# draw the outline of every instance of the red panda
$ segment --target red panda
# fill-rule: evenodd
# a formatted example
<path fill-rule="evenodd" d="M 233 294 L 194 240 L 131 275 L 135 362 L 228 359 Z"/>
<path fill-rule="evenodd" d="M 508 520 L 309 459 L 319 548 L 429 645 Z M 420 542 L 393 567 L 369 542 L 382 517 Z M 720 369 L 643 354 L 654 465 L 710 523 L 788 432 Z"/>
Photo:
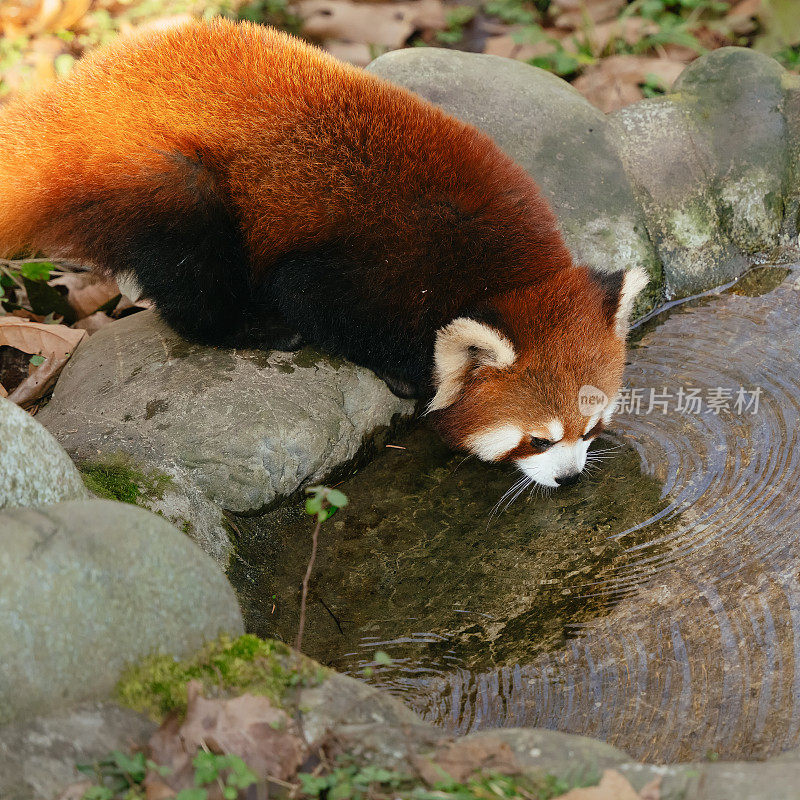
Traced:
<path fill-rule="evenodd" d="M 606 274 L 573 263 L 553 213 L 534 181 L 484 134 L 416 96 L 273 29 L 217 19 L 131 36 L 86 58 L 62 82 L 0 109 L 0 256 L 31 249 L 86 262 L 116 276 L 132 275 L 166 322 L 185 337 L 208 345 L 295 349 L 308 342 L 376 371 L 397 394 L 426 397 L 431 420 L 448 443 L 490 461 L 516 461 L 530 481 L 553 487 L 573 479 L 585 464 L 586 450 L 611 408 L 588 418 L 580 413 L 577 396 L 582 385 L 595 386 L 612 399 L 621 385 L 629 313 L 646 275 L 638 270 Z"/>

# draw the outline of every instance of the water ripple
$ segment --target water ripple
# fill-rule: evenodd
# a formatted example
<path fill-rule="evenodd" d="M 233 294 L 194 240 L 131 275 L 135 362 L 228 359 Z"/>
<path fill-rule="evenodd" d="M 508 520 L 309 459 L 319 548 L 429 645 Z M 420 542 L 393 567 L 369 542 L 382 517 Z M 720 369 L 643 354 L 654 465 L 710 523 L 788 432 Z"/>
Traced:
<path fill-rule="evenodd" d="M 542 726 L 605 738 L 639 758 L 670 760 L 699 758 L 709 750 L 724 758 L 763 757 L 800 744 L 800 449 L 797 442 L 800 419 L 800 283 L 794 275 L 764 297 L 725 295 L 701 306 L 679 310 L 643 338 L 632 354 L 626 381 L 632 390 L 677 392 L 680 387 L 700 389 L 704 398 L 716 389 L 761 391 L 757 413 L 631 413 L 618 417 L 619 438 L 638 452 L 644 473 L 661 480 L 667 505 L 646 520 L 612 536 L 620 542 L 630 541 L 626 557 L 580 588 L 583 598 L 605 597 L 617 604 L 606 615 L 575 627 L 575 636 L 562 650 L 542 655 L 530 663 L 477 673 L 464 669 L 429 678 L 413 697 L 420 714 L 459 733 L 491 726 Z M 652 529 L 652 538 L 639 535 Z"/>

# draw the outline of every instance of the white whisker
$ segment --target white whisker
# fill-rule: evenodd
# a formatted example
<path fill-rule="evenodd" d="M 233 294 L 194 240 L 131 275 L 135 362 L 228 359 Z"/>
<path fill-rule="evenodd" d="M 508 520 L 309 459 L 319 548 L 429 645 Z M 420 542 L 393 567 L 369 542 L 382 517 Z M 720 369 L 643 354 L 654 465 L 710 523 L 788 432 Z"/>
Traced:
<path fill-rule="evenodd" d="M 513 483 L 511 487 L 507 490 L 503 494 L 491 510 L 487 522 L 487 530 L 491 521 L 498 512 L 503 501 L 520 486 L 524 484 L 529 479 L 524 475 Z"/>

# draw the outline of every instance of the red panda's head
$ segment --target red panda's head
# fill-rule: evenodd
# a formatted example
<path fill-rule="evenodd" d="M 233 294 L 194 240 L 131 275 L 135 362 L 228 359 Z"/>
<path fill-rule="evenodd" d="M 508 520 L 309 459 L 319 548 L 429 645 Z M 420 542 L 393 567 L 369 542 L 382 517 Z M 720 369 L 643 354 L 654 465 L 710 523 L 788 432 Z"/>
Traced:
<path fill-rule="evenodd" d="M 568 267 L 535 286 L 514 290 L 491 299 L 480 310 L 460 316 L 438 331 L 435 347 L 434 380 L 435 393 L 428 410 L 437 429 L 451 446 L 471 452 L 485 461 L 514 461 L 532 483 L 553 488 L 573 481 L 585 466 L 589 445 L 609 421 L 621 386 L 629 318 L 636 297 L 648 282 L 644 270 L 605 274 L 583 267 Z"/>

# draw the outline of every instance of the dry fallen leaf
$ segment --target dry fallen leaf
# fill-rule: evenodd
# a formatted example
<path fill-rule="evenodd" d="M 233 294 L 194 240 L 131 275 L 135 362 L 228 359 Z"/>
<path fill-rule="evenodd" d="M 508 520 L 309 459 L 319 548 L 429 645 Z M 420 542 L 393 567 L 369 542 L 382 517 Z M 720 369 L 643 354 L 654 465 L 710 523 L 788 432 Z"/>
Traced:
<path fill-rule="evenodd" d="M 14 316 L 0 317 L 0 346 L 6 345 L 29 354 L 43 356 L 46 360 L 39 366 L 8 395 L 8 399 L 20 405 L 28 404 L 39 398 L 55 381 L 59 373 L 81 341 L 87 336 L 86 331 L 73 329 L 63 325 L 51 325 L 26 321 Z"/>
<path fill-rule="evenodd" d="M 54 82 L 57 76 L 55 66 L 56 58 L 66 51 L 66 43 L 51 34 L 33 38 L 28 45 L 22 58 L 11 66 L 5 69 L 2 74 L 3 86 L 13 93 L 32 86 L 43 87 Z"/>
<path fill-rule="evenodd" d="M 569 3 L 559 2 L 556 8 L 564 9 L 564 13 L 557 15 L 554 21 L 554 27 L 571 30 L 581 30 L 588 24 L 598 24 L 615 18 L 627 4 L 627 0 L 582 0 L 578 3 Z"/>
<path fill-rule="evenodd" d="M 238 755 L 258 777 L 286 780 L 292 777 L 308 755 L 308 746 L 297 733 L 294 721 L 282 710 L 274 707 L 267 697 L 246 694 L 230 699 L 206 699 L 201 694 L 202 685 L 196 680 L 187 685 L 188 703 L 185 720 L 181 724 L 175 719 L 168 719 L 150 739 L 151 757 L 155 763 L 172 768 L 168 777 L 161 777 L 150 771 L 145 781 L 149 800 L 166 797 L 164 785 L 175 791 L 194 787 L 192 760 L 200 749 L 205 748 L 214 753 Z M 212 791 L 208 800 L 214 800 Z"/>
<path fill-rule="evenodd" d="M 656 779 L 643 788 L 642 794 L 636 792 L 628 780 L 616 770 L 610 769 L 604 771 L 599 785 L 591 787 L 574 789 L 559 797 L 554 800 L 659 800 L 660 796 L 659 788 L 660 778 Z"/>
<path fill-rule="evenodd" d="M 10 39 L 23 35 L 35 19 L 40 6 L 40 0 L 18 0 L 17 2 L 0 4 L 0 34 Z"/>
<path fill-rule="evenodd" d="M 87 13 L 91 5 L 91 0 L 40 0 L 38 12 L 27 29 L 29 33 L 53 32 L 70 28 Z"/>
<path fill-rule="evenodd" d="M 73 328 L 84 330 L 91 336 L 103 327 L 114 321 L 106 313 L 98 311 L 81 319 L 72 325 Z"/>
<path fill-rule="evenodd" d="M 660 788 L 661 782 L 661 777 L 659 776 L 648 783 L 640 790 L 639 795 L 640 800 L 660 800 L 661 796 Z"/>
<path fill-rule="evenodd" d="M 349 0 L 301 0 L 293 6 L 303 21 L 303 34 L 315 39 L 383 45 L 393 48 L 401 48 L 416 30 L 445 30 L 447 24 L 442 3 L 438 0 L 419 0 L 377 5 L 367 5 Z"/>
<path fill-rule="evenodd" d="M 348 62 L 356 66 L 363 67 L 367 65 L 373 60 L 374 54 L 372 49 L 368 44 L 359 42 L 345 42 L 332 39 L 326 39 L 323 43 L 324 49 L 337 59 Z"/>
<path fill-rule="evenodd" d="M 658 32 L 658 26 L 654 21 L 638 17 L 628 17 L 623 20 L 613 20 L 596 25 L 586 32 L 586 36 L 593 46 L 595 53 L 602 53 L 610 43 L 618 39 L 629 45 L 634 45 L 644 37 Z"/>
<path fill-rule="evenodd" d="M 512 35 L 508 34 L 492 36 L 487 38 L 483 50 L 485 54 L 521 60 L 527 60 L 551 53 L 554 49 L 552 43 L 544 40 L 531 44 L 527 43 L 521 44 L 517 43 Z"/>
<path fill-rule="evenodd" d="M 74 309 L 79 320 L 92 314 L 115 297 L 121 294 L 120 290 L 115 280 L 101 277 L 95 273 L 87 272 L 65 272 L 64 274 L 49 281 L 50 286 L 64 286 L 67 290 L 67 300 Z"/>
<path fill-rule="evenodd" d="M 670 87 L 684 69 L 684 63 L 664 58 L 650 58 L 642 56 L 620 55 L 607 58 L 587 68 L 584 74 L 574 81 L 573 86 L 600 110 L 609 113 L 642 99 L 643 95 L 640 87 L 651 75 L 659 78 L 665 87 Z"/>
<path fill-rule="evenodd" d="M 8 393 L 4 386 L 0 383 L 0 397 L 4 398 L 8 396 Z"/>
<path fill-rule="evenodd" d="M 146 800 L 170 800 L 175 797 L 177 793 L 161 780 L 155 777 L 148 781 L 146 788 Z"/>

